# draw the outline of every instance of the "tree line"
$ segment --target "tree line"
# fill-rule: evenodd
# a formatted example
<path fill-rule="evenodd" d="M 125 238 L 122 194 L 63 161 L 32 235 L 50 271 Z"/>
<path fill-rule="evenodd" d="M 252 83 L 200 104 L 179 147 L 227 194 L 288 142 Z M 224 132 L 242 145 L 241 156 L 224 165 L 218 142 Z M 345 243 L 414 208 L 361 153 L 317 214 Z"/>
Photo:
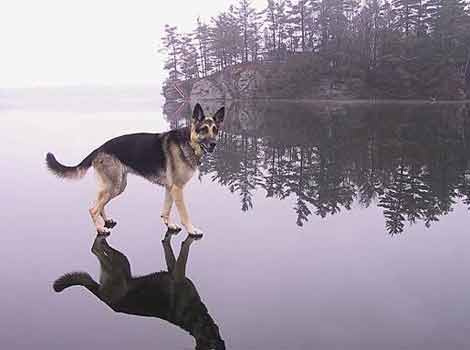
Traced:
<path fill-rule="evenodd" d="M 189 33 L 180 33 L 176 26 L 166 25 L 162 39 L 163 50 L 166 54 L 165 68 L 169 73 L 169 81 L 184 80 L 204 77 L 234 65 L 249 63 L 285 63 L 294 55 L 317 58 L 304 63 L 321 65 L 326 73 L 341 79 L 357 77 L 372 83 L 386 84 L 396 75 L 407 84 L 427 85 L 451 75 L 465 82 L 470 80 L 470 21 L 469 2 L 465 0 L 366 0 L 362 2 L 358 0 L 267 0 L 266 8 L 259 10 L 252 6 L 249 0 L 241 0 L 210 20 L 197 19 L 195 29 Z M 389 86 L 392 90 L 403 86 Z"/>

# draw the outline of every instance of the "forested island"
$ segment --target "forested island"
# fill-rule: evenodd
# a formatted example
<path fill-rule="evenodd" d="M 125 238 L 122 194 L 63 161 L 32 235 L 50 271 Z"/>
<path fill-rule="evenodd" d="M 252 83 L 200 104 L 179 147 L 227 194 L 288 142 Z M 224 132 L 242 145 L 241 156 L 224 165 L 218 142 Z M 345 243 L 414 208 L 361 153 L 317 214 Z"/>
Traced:
<path fill-rule="evenodd" d="M 194 31 L 182 34 L 176 26 L 166 25 L 161 48 L 167 57 L 164 68 L 168 71 L 168 78 L 163 87 L 163 94 L 168 100 L 235 99 L 258 98 L 317 98 L 340 99 L 367 98 L 454 100 L 465 99 L 470 96 L 470 1 L 463 0 L 268 0 L 264 9 L 257 9 L 247 0 L 240 0 L 225 11 L 209 19 L 197 18 Z"/>

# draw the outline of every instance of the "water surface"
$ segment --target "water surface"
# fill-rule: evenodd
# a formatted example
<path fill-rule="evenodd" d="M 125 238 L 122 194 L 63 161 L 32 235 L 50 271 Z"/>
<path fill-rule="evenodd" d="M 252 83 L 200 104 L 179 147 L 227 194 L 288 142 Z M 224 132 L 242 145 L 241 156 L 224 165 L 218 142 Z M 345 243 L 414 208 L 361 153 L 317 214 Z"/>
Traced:
<path fill-rule="evenodd" d="M 463 104 L 319 103 L 260 102 L 228 103 L 225 127 L 215 154 L 204 161 L 199 179 L 197 175 L 187 187 L 187 200 L 194 223 L 205 231 L 204 239 L 191 244 L 187 266 L 187 274 L 229 349 L 465 349 L 469 348 L 470 314 L 468 271 L 470 267 L 468 225 L 470 182 L 469 158 L 470 126 L 469 107 Z M 144 131 L 162 131 L 185 124 L 191 106 L 166 104 L 163 111 L 159 99 L 138 100 L 119 95 L 119 105 L 109 99 L 77 102 L 71 97 L 51 105 L 18 103 L 18 99 L 2 97 L 0 152 L 2 209 L 0 253 L 5 262 L 0 268 L 3 278 L 0 326 L 0 347 L 7 349 L 80 349 L 87 348 L 194 349 L 194 340 L 188 331 L 162 319 L 117 313 L 83 287 L 74 287 L 57 294 L 52 290 L 52 282 L 66 272 L 85 271 L 98 280 L 100 265 L 90 249 L 96 236 L 87 212 L 95 194 L 95 180 L 92 171 L 80 182 L 60 181 L 46 171 L 43 158 L 47 151 L 53 151 L 59 160 L 73 165 L 106 139 L 125 133 Z M 161 242 L 165 233 L 159 219 L 164 190 L 136 177 L 130 177 L 126 192 L 110 204 L 108 212 L 119 222 L 107 242 L 128 257 L 133 275 L 143 275 L 167 269 Z M 185 234 L 172 238 L 176 256 Z M 207 110 L 215 110 L 221 102 L 203 104 Z"/>

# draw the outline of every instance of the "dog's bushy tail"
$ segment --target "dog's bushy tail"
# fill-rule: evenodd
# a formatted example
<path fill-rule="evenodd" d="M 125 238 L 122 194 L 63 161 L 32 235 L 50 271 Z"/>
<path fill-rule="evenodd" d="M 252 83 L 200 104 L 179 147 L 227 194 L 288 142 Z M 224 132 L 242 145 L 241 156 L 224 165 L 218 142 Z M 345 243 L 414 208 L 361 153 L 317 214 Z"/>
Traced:
<path fill-rule="evenodd" d="M 75 166 L 66 166 L 58 162 L 55 157 L 52 153 L 47 153 L 46 157 L 46 161 L 48 169 L 54 174 L 59 177 L 63 178 L 72 179 L 81 179 L 85 175 L 87 170 L 92 164 L 92 162 L 96 155 L 96 151 L 94 151 L 89 155 L 79 164 Z"/>
<path fill-rule="evenodd" d="M 98 296 L 99 285 L 88 273 L 84 272 L 71 272 L 64 275 L 57 279 L 53 284 L 53 288 L 55 292 L 61 292 L 65 289 L 69 287 L 79 285 L 83 286 L 89 290 L 89 291 Z"/>

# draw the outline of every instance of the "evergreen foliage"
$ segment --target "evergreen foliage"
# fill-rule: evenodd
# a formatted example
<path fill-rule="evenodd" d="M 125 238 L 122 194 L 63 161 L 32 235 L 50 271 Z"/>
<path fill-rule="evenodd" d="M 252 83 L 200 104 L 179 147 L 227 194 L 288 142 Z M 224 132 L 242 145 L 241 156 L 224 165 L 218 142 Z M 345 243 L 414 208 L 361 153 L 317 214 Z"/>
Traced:
<path fill-rule="evenodd" d="M 189 34 L 178 33 L 177 28 L 166 24 L 162 40 L 163 50 L 167 55 L 164 68 L 169 71 L 169 81 L 176 81 L 204 77 L 234 65 L 252 63 L 258 64 L 265 63 L 293 64 L 289 57 L 295 55 L 309 55 L 317 58 L 309 60 L 310 64 L 323 64 L 310 69 L 325 71 L 332 79 L 346 80 L 352 77 L 359 78 L 369 86 L 381 91 L 384 97 L 400 97 L 433 96 L 436 92 L 435 88 L 441 81 L 451 96 L 457 91 L 464 91 L 470 82 L 470 26 L 469 3 L 462 0 L 268 0 L 264 9 L 255 9 L 249 0 L 240 0 L 207 22 L 198 17 L 195 30 Z M 452 98 L 444 94 L 441 98 Z"/>

